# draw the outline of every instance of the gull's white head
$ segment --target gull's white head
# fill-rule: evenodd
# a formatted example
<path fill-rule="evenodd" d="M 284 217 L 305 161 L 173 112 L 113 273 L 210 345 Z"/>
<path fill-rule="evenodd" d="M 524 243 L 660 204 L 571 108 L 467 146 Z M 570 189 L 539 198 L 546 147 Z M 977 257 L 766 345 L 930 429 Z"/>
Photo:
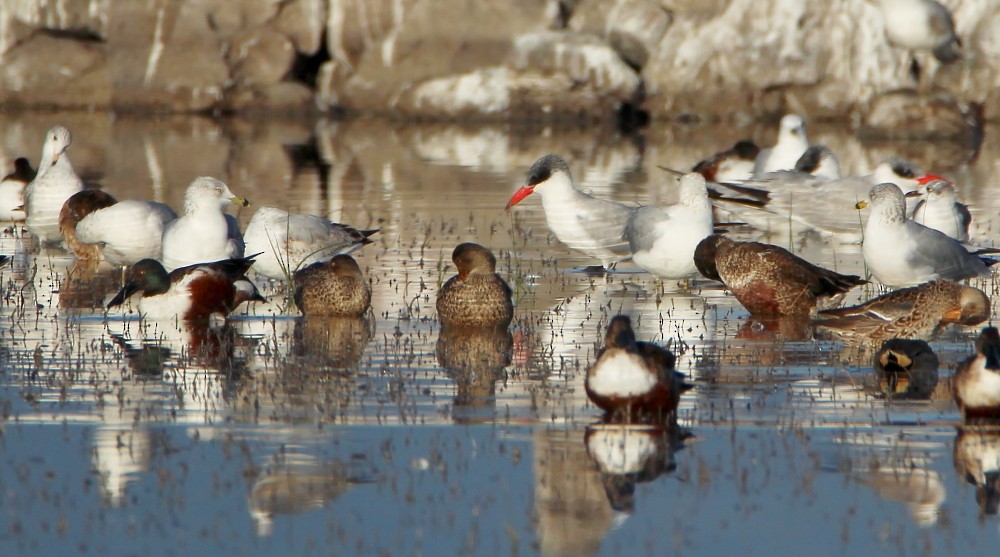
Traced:
<path fill-rule="evenodd" d="M 682 175 L 679 181 L 679 200 L 682 205 L 692 206 L 705 203 L 707 199 L 707 187 L 705 178 L 699 173 L 693 172 Z"/>
<path fill-rule="evenodd" d="M 795 114 L 787 114 L 781 118 L 779 133 L 779 143 L 785 141 L 793 141 L 808 144 L 808 140 L 806 134 L 806 128 L 804 118 Z"/>
<path fill-rule="evenodd" d="M 246 199 L 235 196 L 222 181 L 209 177 L 198 177 L 190 184 L 185 194 L 184 204 L 185 214 L 208 208 L 221 208 L 231 203 L 247 207 L 249 203 Z"/>
<path fill-rule="evenodd" d="M 42 164 L 54 165 L 70 145 L 72 140 L 70 131 L 62 126 L 58 125 L 53 127 L 48 131 L 43 145 Z"/>
<path fill-rule="evenodd" d="M 901 223 L 905 222 L 906 207 L 905 198 L 902 192 L 898 186 L 892 183 L 882 183 L 872 188 L 869 195 L 870 203 L 872 211 L 872 218 L 887 223 Z M 863 202 L 858 205 L 864 206 Z"/>

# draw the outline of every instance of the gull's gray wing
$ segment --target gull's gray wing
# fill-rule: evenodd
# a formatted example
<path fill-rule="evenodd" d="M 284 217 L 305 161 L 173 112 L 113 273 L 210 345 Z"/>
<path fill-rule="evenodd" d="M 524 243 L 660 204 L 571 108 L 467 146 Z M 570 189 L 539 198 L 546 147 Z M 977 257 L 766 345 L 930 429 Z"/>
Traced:
<path fill-rule="evenodd" d="M 915 266 L 932 268 L 939 278 L 956 281 L 988 273 L 987 267 L 979 257 L 967 251 L 960 242 L 938 231 L 909 220 L 906 223 L 908 233 L 913 237 L 917 248 L 910 255 L 908 262 Z"/>

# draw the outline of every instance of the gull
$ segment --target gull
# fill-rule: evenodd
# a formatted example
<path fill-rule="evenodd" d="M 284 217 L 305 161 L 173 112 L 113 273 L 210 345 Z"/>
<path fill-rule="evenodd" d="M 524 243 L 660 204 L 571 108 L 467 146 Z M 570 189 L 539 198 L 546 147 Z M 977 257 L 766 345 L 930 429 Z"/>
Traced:
<path fill-rule="evenodd" d="M 128 200 L 119 202 L 112 196 L 100 190 L 88 189 L 76 193 L 65 202 L 60 213 L 60 229 L 67 247 L 81 260 L 96 261 L 103 259 L 114 265 L 132 265 L 143 259 L 160 257 L 163 232 L 165 225 L 178 217 L 168 205 L 150 201 Z"/>
<path fill-rule="evenodd" d="M 259 208 L 251 218 L 244 235 L 246 253 L 259 253 L 252 270 L 257 274 L 272 279 L 285 279 L 296 271 L 313 263 L 329 260 L 338 254 L 349 254 L 371 242 L 368 238 L 379 230 L 359 230 L 345 224 L 334 223 L 320 216 L 294 214 L 276 207 L 265 206 Z"/>
<path fill-rule="evenodd" d="M 184 195 L 184 214 L 166 225 L 162 239 L 162 254 L 160 259 L 167 271 L 195 264 L 242 257 L 244 252 L 244 241 L 234 218 L 223 213 L 222 209 L 230 203 L 245 207 L 250 204 L 246 199 L 235 196 L 223 182 L 211 177 L 199 177 L 192 181 Z"/>
<path fill-rule="evenodd" d="M 618 203 L 593 197 L 577 189 L 574 185 L 567 162 L 560 155 L 550 154 L 542 157 L 533 164 L 528 173 L 526 184 L 516 191 L 505 206 L 506 212 L 536 191 L 540 195 L 547 224 L 558 240 L 570 248 L 599 260 L 605 269 L 613 267 L 615 263 L 628 258 L 630 254 L 627 242 L 622 236 L 622 231 L 634 208 Z"/>
<path fill-rule="evenodd" d="M 887 183 L 873 187 L 869 195 L 872 212 L 865 226 L 862 250 L 865 262 L 872 275 L 881 283 L 892 288 L 911 286 L 937 279 L 959 280 L 989 274 L 988 265 L 996 263 L 969 252 L 961 243 L 939 231 L 926 227 L 906 217 L 905 199 L 901 190 L 895 184 Z M 860 209 L 870 205 L 861 200 L 856 206 Z"/>
<path fill-rule="evenodd" d="M 935 0 L 877 0 L 883 16 L 885 33 L 889 42 L 906 49 L 911 53 L 917 50 L 929 50 L 943 64 L 953 63 L 961 58 L 961 42 L 956 33 L 952 16 L 947 8 Z M 918 84 L 920 80 L 920 68 L 915 58 L 911 58 L 911 73 Z"/>
<path fill-rule="evenodd" d="M 627 241 L 635 264 L 660 279 L 683 279 L 694 275 L 697 271 L 694 260 L 695 249 L 699 242 L 713 232 L 712 204 L 709 200 L 705 179 L 701 174 L 693 172 L 681 176 L 679 200 L 677 204 L 663 208 L 648 206 L 635 209 L 626 223 L 622 235 Z"/>
<path fill-rule="evenodd" d="M 777 141 L 773 147 L 762 150 L 757 156 L 753 173 L 755 177 L 769 172 L 794 168 L 796 163 L 809 147 L 804 118 L 794 114 L 788 114 L 781 118 Z"/>
<path fill-rule="evenodd" d="M 822 180 L 837 180 L 842 177 L 839 161 L 831 149 L 824 145 L 813 145 L 809 147 L 795 163 L 794 170 L 811 175 Z"/>
<path fill-rule="evenodd" d="M 968 207 L 957 200 L 957 193 L 952 183 L 935 175 L 926 175 L 919 180 L 924 186 L 924 197 L 914 208 L 912 217 L 914 221 L 939 231 L 963 243 L 968 242 L 969 238 L 969 227 L 971 223 L 972 217 Z"/>
<path fill-rule="evenodd" d="M 25 188 L 24 194 L 27 229 L 44 242 L 59 242 L 62 238 L 59 228 L 59 214 L 64 202 L 71 196 L 83 189 L 83 183 L 73 169 L 68 157 L 65 152 L 72 142 L 71 134 L 68 129 L 62 126 L 55 126 L 47 132 L 37 174 L 34 180 Z"/>

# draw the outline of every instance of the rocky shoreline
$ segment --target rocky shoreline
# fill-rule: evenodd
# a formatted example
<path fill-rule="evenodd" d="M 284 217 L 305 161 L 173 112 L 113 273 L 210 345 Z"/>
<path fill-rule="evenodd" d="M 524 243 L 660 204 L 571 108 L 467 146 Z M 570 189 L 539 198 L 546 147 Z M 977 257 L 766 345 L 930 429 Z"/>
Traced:
<path fill-rule="evenodd" d="M 962 61 L 942 67 L 925 52 L 914 55 L 934 78 L 900 107 L 898 91 L 914 89 L 907 52 L 887 42 L 878 6 L 865 0 L 509 0 L 502 2 L 469 0 L 8 0 L 0 4 L 0 108 L 67 109 L 185 113 L 304 114 L 348 112 L 441 120 L 521 121 L 607 121 L 614 117 L 746 121 L 790 111 L 808 114 L 811 119 L 866 118 L 891 93 L 890 110 L 878 110 L 881 119 L 932 104 L 938 112 L 945 103 L 952 117 L 939 119 L 947 126 L 966 121 L 970 111 L 988 117 L 1000 112 L 1000 43 L 992 31 L 1000 27 L 1000 5 L 988 0 L 946 0 L 965 48 Z"/>

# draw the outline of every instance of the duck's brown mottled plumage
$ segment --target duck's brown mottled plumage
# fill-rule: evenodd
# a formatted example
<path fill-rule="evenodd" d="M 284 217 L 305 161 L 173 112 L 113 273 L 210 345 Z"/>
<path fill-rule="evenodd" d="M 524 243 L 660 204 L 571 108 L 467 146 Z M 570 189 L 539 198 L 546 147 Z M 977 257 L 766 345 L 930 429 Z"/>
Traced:
<path fill-rule="evenodd" d="M 674 369 L 676 358 L 670 351 L 651 343 L 636 341 L 629 317 L 620 315 L 613 318 L 609 325 L 605 338 L 605 345 L 598 353 L 596 361 L 588 370 L 584 388 L 591 401 L 605 412 L 610 420 L 622 419 L 626 421 L 651 419 L 673 421 L 681 394 L 692 387 L 683 381 L 683 376 Z M 651 386 L 644 391 L 638 383 L 633 388 L 613 378 L 609 381 L 632 391 L 629 395 L 603 390 L 597 376 L 604 374 L 617 374 L 625 365 L 634 367 L 632 371 L 652 376 Z"/>
<path fill-rule="evenodd" d="M 370 306 L 371 296 L 371 289 L 356 261 L 350 255 L 340 254 L 328 261 L 315 263 L 294 273 L 294 300 L 297 306 L 304 315 L 319 315 L 341 317 L 358 317 L 364 314 Z"/>
<path fill-rule="evenodd" d="M 452 259 L 458 271 L 457 275 L 449 279 L 442 287 L 438 294 L 436 307 L 442 327 L 457 326 L 486 327 L 506 327 L 511 322 L 513 314 L 512 291 L 504 280 L 495 272 L 496 258 L 486 247 L 473 243 L 462 243 L 453 250 Z"/>
<path fill-rule="evenodd" d="M 723 282 L 743 306 L 756 316 L 807 316 L 819 305 L 826 307 L 834 306 L 849 289 L 868 282 L 855 275 L 844 275 L 817 266 L 777 246 L 754 242 L 738 242 L 721 235 L 712 235 L 701 241 L 695 250 L 694 259 L 696 266 L 705 277 Z"/>
<path fill-rule="evenodd" d="M 76 193 L 65 201 L 59 215 L 59 228 L 68 249 L 74 253 L 78 259 L 88 261 L 98 261 L 101 257 L 101 246 L 97 244 L 86 244 L 79 241 L 76 234 L 76 225 L 85 217 L 95 211 L 115 205 L 117 201 L 113 196 L 101 190 L 95 189 L 87 189 Z"/>
<path fill-rule="evenodd" d="M 825 310 L 820 312 L 821 321 L 816 322 L 817 330 L 838 337 L 847 342 L 862 344 L 878 343 L 891 338 L 917 338 L 926 340 L 934 336 L 940 328 L 948 324 L 977 325 L 990 317 L 990 300 L 981 290 L 947 281 L 936 280 L 913 287 L 897 290 L 853 307 Z"/>
<path fill-rule="evenodd" d="M 929 345 L 924 340 L 894 338 L 886 341 L 873 357 L 873 368 L 881 389 L 887 397 L 913 399 L 929 399 L 938 383 L 938 372 L 939 360 Z"/>
<path fill-rule="evenodd" d="M 1000 334 L 996 328 L 988 327 L 983 329 L 976 342 L 976 353 L 958 366 L 952 385 L 954 398 L 963 414 L 966 424 L 984 421 L 994 424 L 1000 422 Z"/>

